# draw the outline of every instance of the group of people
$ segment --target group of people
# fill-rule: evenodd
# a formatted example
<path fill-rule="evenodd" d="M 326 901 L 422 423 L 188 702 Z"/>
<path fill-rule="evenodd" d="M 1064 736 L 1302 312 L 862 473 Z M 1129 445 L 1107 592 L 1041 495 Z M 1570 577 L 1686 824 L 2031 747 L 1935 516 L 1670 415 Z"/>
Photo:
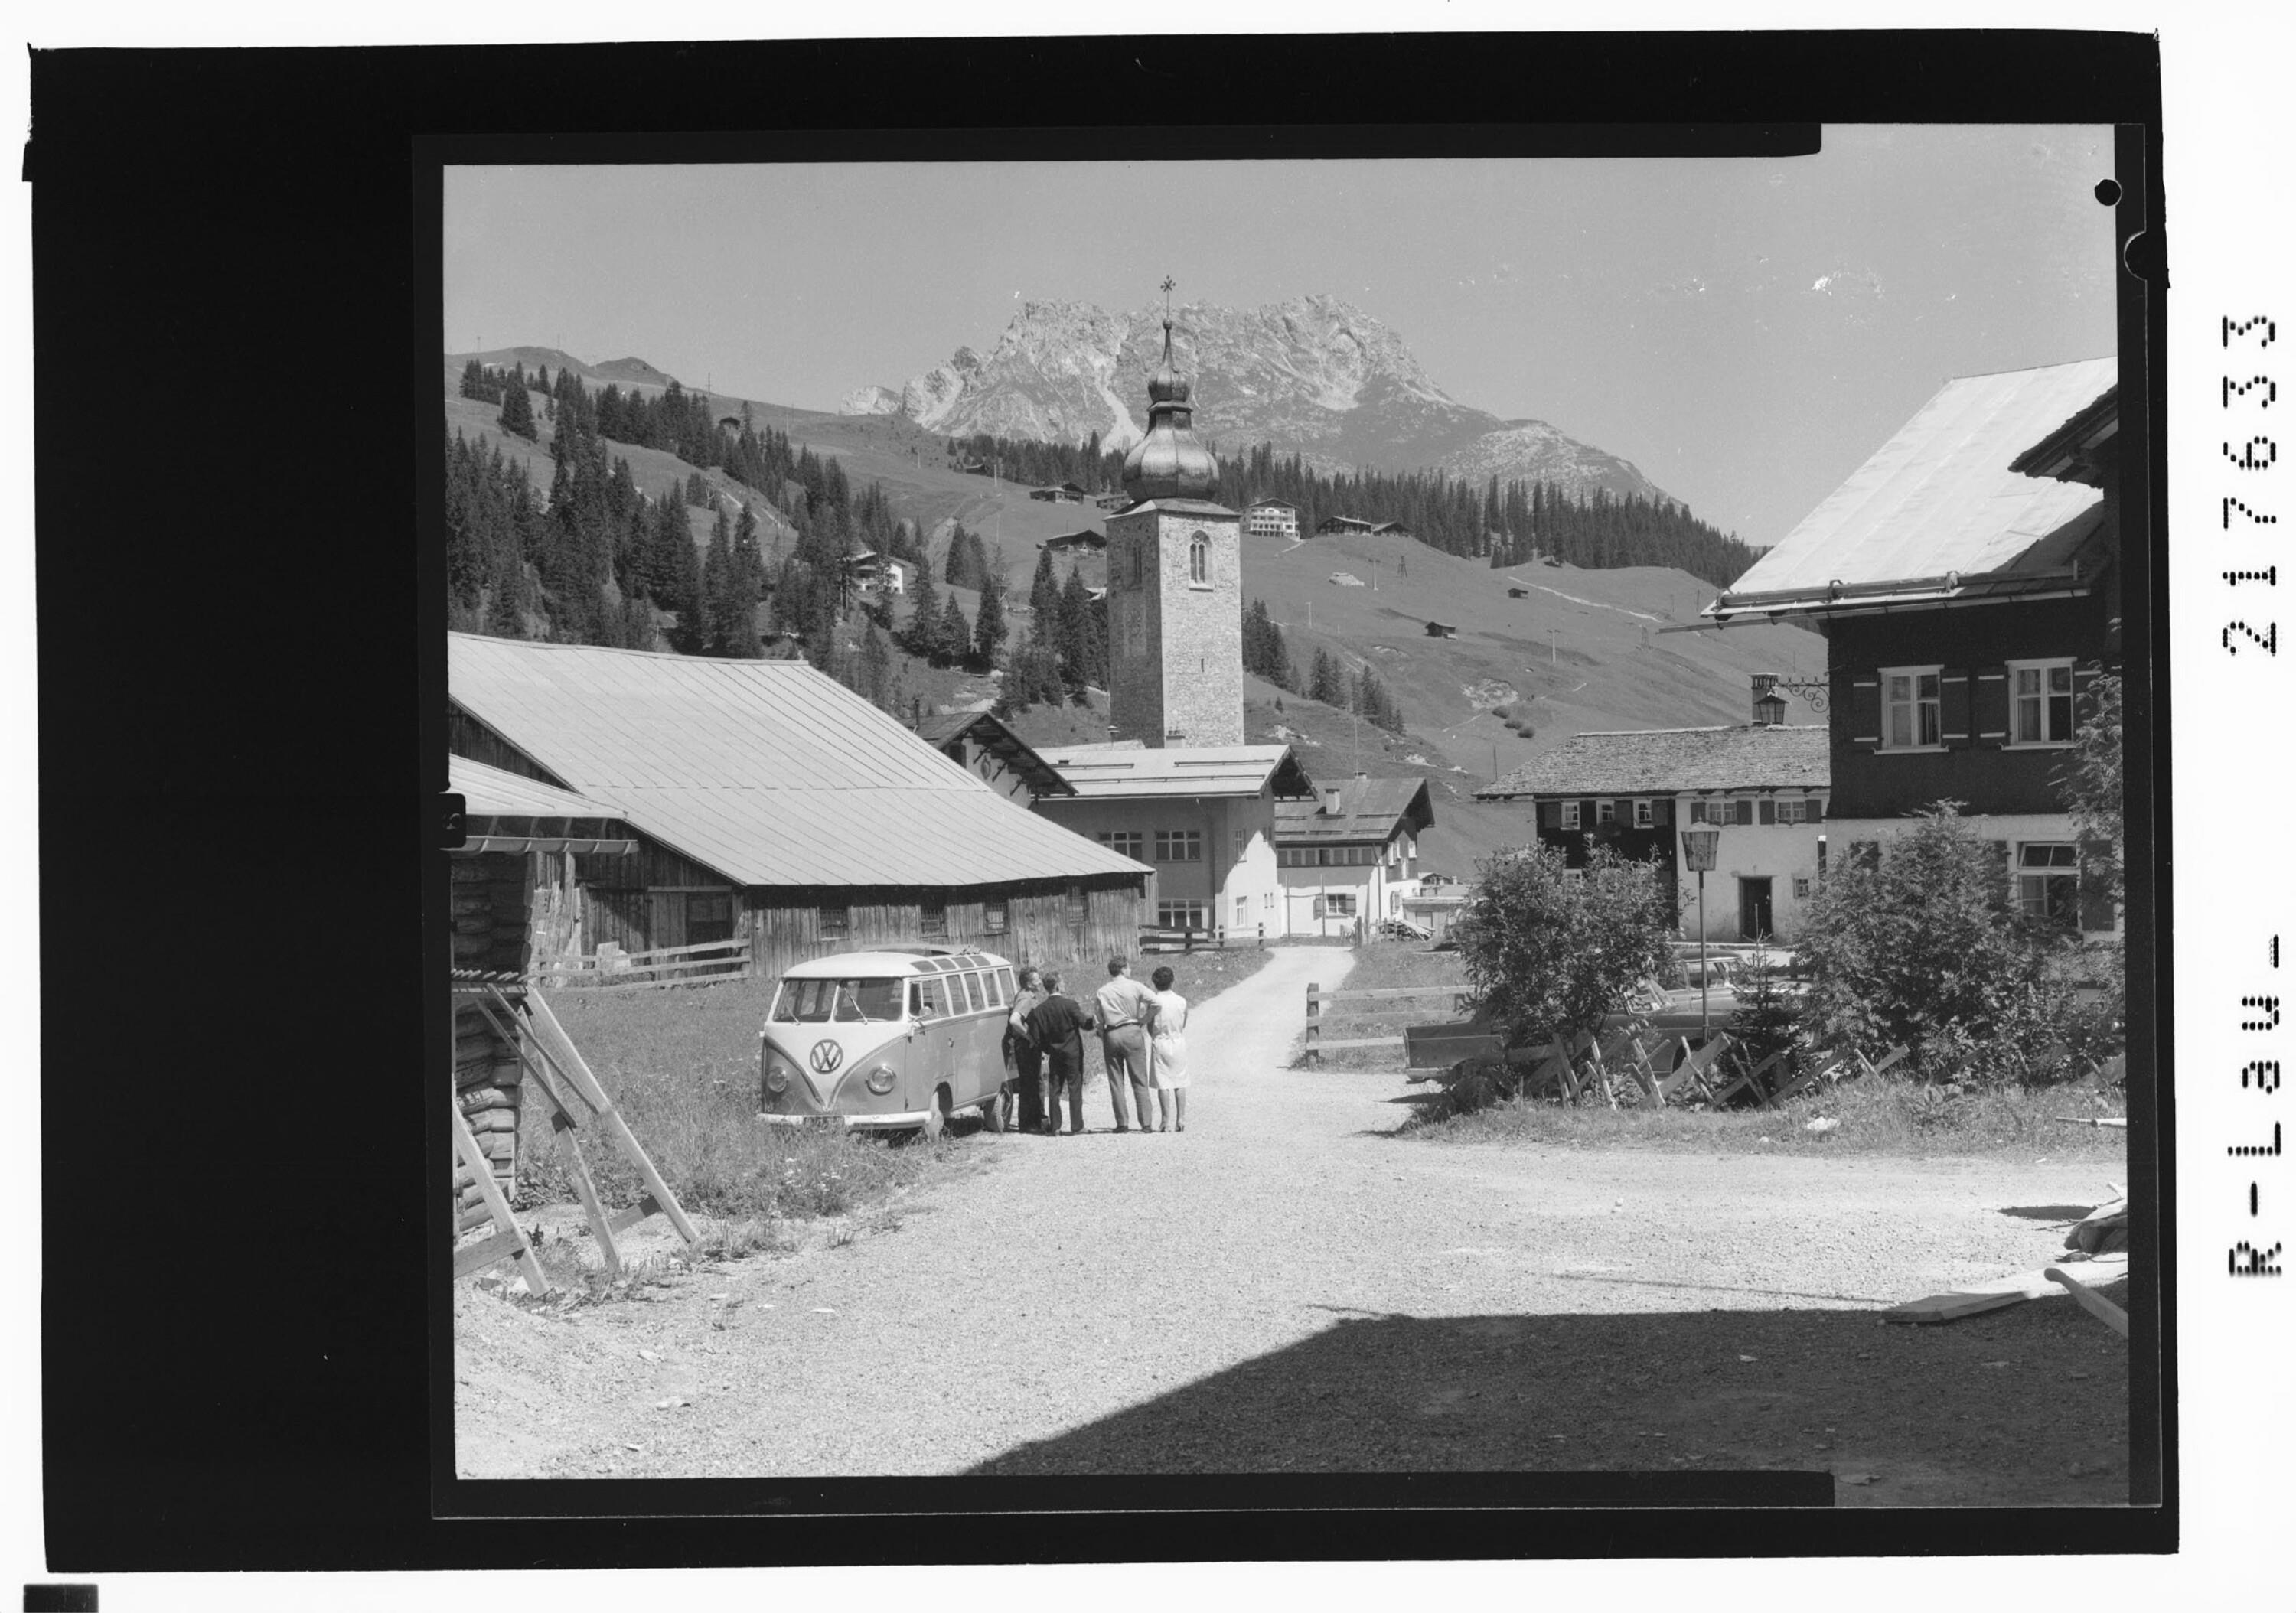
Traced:
<path fill-rule="evenodd" d="M 1072 1135 L 1084 1131 L 1083 1093 L 1086 1078 L 1084 1031 L 1098 1032 L 1117 1133 L 1185 1130 L 1188 1071 L 1185 1033 L 1189 1011 L 1186 999 L 1173 990 L 1173 970 L 1160 966 L 1145 986 L 1130 976 L 1127 959 L 1111 958 L 1107 981 L 1095 993 L 1090 1006 L 1062 991 L 1061 975 L 1024 967 L 1004 1041 L 1010 1074 L 993 1118 L 1000 1126 L 1060 1135 L 1060 1111 L 1064 1096 Z"/>

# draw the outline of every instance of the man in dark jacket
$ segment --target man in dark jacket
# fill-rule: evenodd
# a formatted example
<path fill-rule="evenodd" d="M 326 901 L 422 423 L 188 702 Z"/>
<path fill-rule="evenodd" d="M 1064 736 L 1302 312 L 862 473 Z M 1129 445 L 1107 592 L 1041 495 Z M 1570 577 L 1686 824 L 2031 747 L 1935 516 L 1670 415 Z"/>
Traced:
<path fill-rule="evenodd" d="M 1043 1053 L 1048 1065 L 1048 1098 L 1054 1133 L 1057 1133 L 1058 1113 L 1062 1093 L 1066 1094 L 1072 1134 L 1084 1131 L 1083 1100 L 1085 1046 L 1081 1032 L 1095 1028 L 1096 1022 L 1079 1003 L 1062 993 L 1060 975 L 1049 972 L 1044 976 L 1045 1000 L 1029 1012 L 1026 1022 L 1030 1038 Z"/>

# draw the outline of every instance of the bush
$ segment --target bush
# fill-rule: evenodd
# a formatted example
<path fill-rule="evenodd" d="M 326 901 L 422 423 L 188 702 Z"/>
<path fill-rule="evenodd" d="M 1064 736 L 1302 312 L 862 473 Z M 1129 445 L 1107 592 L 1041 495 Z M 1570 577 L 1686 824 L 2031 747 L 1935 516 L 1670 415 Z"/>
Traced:
<path fill-rule="evenodd" d="M 1480 1019 L 1503 1026 L 1508 1047 L 1531 1046 L 1591 1029 L 1623 1004 L 1636 982 L 1667 967 L 1673 913 L 1660 891 L 1655 862 L 1634 862 L 1592 842 L 1586 867 L 1570 870 L 1561 851 L 1541 845 L 1499 853 L 1480 864 L 1477 893 L 1451 933 L 1459 946 Z"/>
<path fill-rule="evenodd" d="M 2043 1084 L 2076 1072 L 2069 1050 L 2076 1015 L 2070 967 L 2078 943 L 2025 918 L 2012 904 L 2008 877 L 1992 847 L 1959 815 L 1958 802 L 1941 801 L 1915 817 L 1910 831 L 1888 841 L 1873 860 L 1853 859 L 1830 872 L 1809 907 L 1800 953 L 1812 981 L 1803 1019 L 1809 1035 L 1822 1045 L 1866 1050 L 1904 1043 L 1922 1081 Z"/>

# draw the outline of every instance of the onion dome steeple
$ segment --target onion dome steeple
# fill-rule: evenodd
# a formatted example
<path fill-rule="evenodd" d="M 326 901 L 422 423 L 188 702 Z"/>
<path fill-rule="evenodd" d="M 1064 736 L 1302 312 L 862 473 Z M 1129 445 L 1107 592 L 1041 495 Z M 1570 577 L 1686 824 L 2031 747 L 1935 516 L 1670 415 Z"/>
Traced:
<path fill-rule="evenodd" d="M 1218 463 L 1193 433 L 1189 384 L 1174 364 L 1168 296 L 1174 283 L 1168 276 L 1162 286 L 1167 295 L 1162 359 L 1149 382 L 1150 408 L 1147 432 L 1127 457 L 1123 475 L 1125 490 L 1136 502 L 1168 498 L 1208 499 L 1218 481 Z"/>

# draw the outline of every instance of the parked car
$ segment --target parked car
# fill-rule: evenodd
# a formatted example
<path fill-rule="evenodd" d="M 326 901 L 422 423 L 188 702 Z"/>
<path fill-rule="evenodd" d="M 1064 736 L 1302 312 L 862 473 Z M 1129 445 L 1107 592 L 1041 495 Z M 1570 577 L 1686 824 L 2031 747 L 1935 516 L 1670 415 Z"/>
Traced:
<path fill-rule="evenodd" d="M 759 1035 L 760 1118 L 782 1125 L 830 1119 L 851 1127 L 915 1130 L 937 1136 L 951 1115 L 971 1109 L 992 1109 L 1003 1079 L 1003 1033 L 1016 989 L 1013 965 L 994 954 L 927 949 L 865 951 L 834 954 L 794 965 L 783 976 Z"/>

